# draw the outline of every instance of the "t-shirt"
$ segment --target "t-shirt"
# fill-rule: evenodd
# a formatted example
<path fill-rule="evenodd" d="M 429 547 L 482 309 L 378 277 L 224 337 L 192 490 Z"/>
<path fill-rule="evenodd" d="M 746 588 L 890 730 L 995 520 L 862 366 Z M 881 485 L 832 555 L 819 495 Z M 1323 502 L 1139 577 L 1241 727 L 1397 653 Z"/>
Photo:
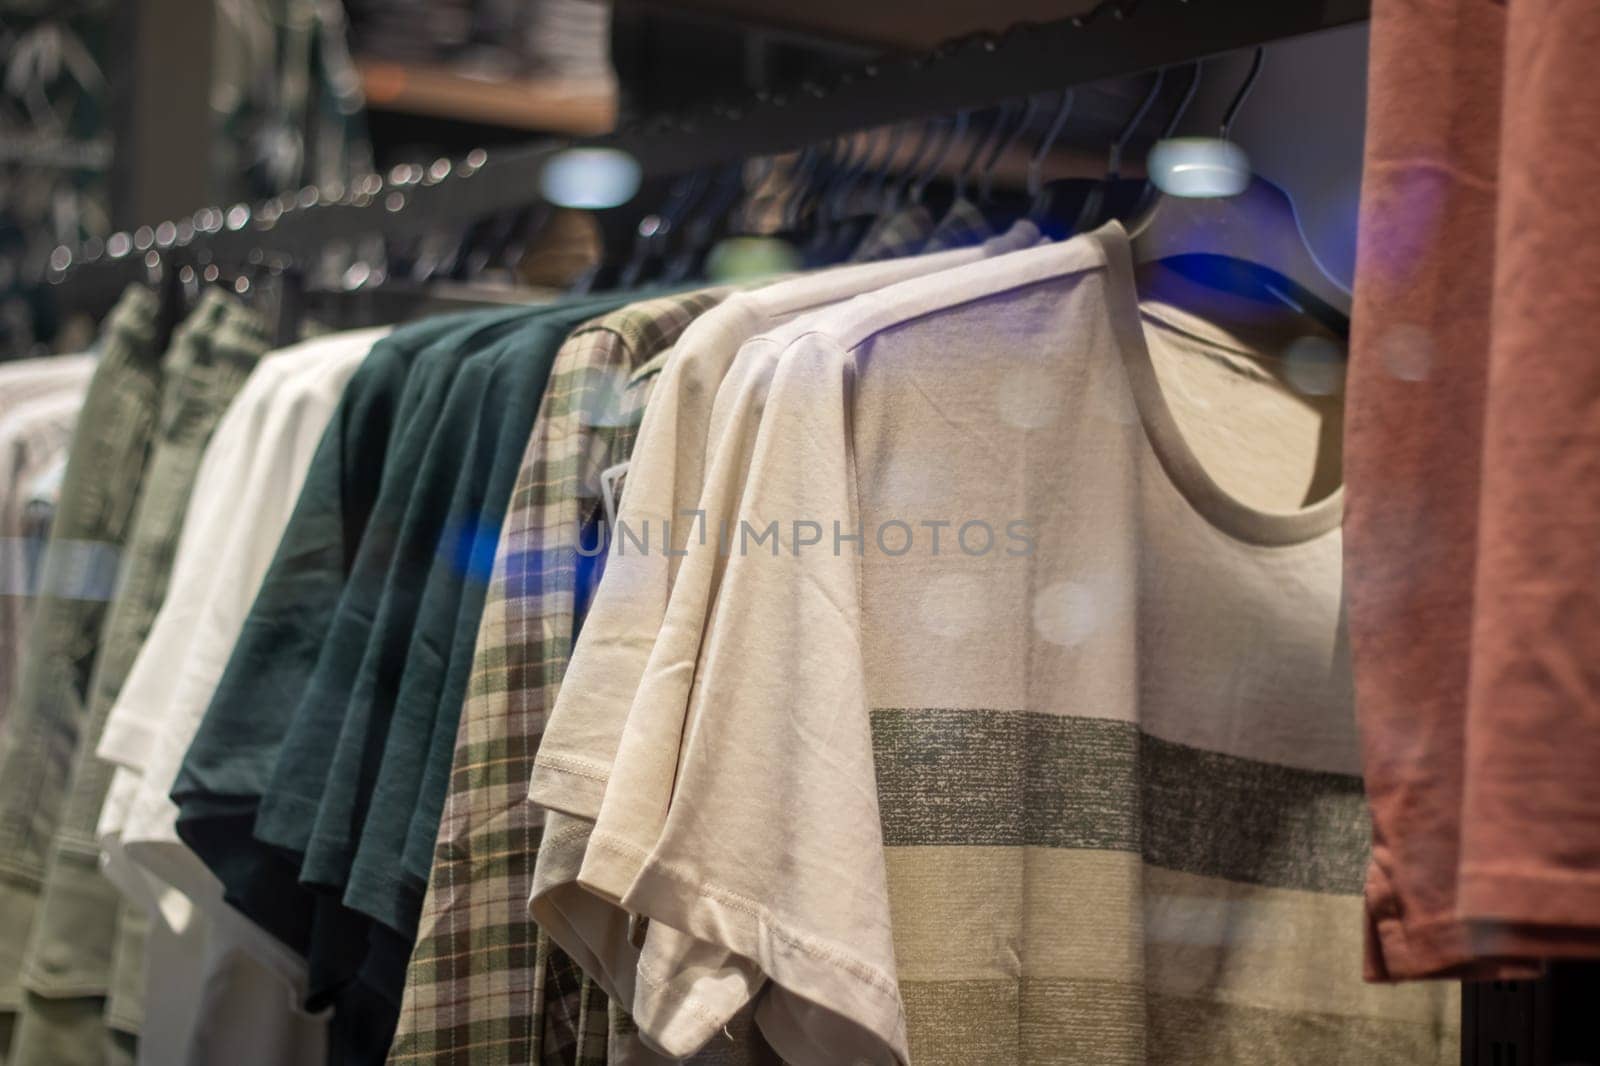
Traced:
<path fill-rule="evenodd" d="M 448 503 L 457 467 L 475 418 L 487 404 L 491 414 L 502 399 L 487 392 L 488 372 L 535 316 L 526 308 L 491 313 L 464 333 L 440 339 L 419 357 L 409 373 L 392 448 L 385 458 L 372 520 L 361 542 L 320 653 L 295 710 L 257 814 L 253 835 L 262 843 L 311 858 L 301 871 L 306 882 L 328 886 L 343 883 L 335 870 L 322 866 L 308 849 L 315 835 L 319 802 L 333 774 L 341 729 L 352 714 L 363 721 L 371 707 L 356 695 L 369 646 L 395 654 L 377 627 L 397 584 L 409 606 L 410 590 L 420 586 L 436 542 L 427 536 L 432 522 Z"/>
<path fill-rule="evenodd" d="M 685 645 L 691 667 L 717 566 L 717 553 L 700 551 L 737 502 L 747 449 L 736 449 L 715 473 L 707 466 L 710 445 L 732 438 L 752 441 L 773 364 L 770 344 L 745 355 L 743 342 L 801 313 L 889 284 L 1027 246 L 1037 240 L 1037 230 L 1025 224 L 979 248 L 827 271 L 735 295 L 691 325 L 674 349 L 642 423 L 602 581 L 536 755 L 529 799 L 547 810 L 530 906 L 535 919 L 623 1004 L 631 1000 L 637 954 L 626 939 L 626 915 L 576 882 L 588 843 L 587 826 L 598 814 L 629 710 L 636 700 L 647 665 L 666 658 L 670 684 L 688 679 L 677 672 Z M 652 754 L 664 758 L 669 779 L 677 743 L 674 732 Z M 691 566 L 695 579 L 687 590 L 679 587 L 680 566 Z"/>
<path fill-rule="evenodd" d="M 304 956 L 311 924 L 298 910 L 287 911 L 293 921 L 266 920 L 297 892 L 298 867 L 249 845 L 257 807 L 297 702 L 317 658 L 371 516 L 413 362 L 433 343 L 458 351 L 459 339 L 480 327 L 488 316 L 463 314 L 405 328 L 377 343 L 350 381 L 311 462 L 285 531 L 172 784 L 176 831 L 187 846 L 160 875 L 194 899 L 220 878 L 231 902 L 284 945 Z"/>
<path fill-rule="evenodd" d="M 538 839 L 524 797 L 547 706 L 554 700 L 597 566 L 582 547 L 595 538 L 588 526 L 603 509 L 603 473 L 628 458 L 642 413 L 668 350 L 690 323 L 727 293 L 711 290 L 637 301 L 586 323 L 567 337 L 556 357 L 535 424 L 523 451 L 479 616 L 457 633 L 477 638 L 450 670 L 469 665 L 458 723 L 441 708 L 417 801 L 420 823 L 436 810 L 437 839 L 424 843 L 422 867 L 428 882 L 391 1059 L 396 1062 L 465 1058 L 480 1054 L 516 1062 L 539 1056 L 567 1061 L 606 1049 L 609 1003 L 530 920 L 526 908 Z M 413 837 L 402 865 L 411 870 Z"/>
<path fill-rule="evenodd" d="M 632 1007 L 641 1030 L 669 1055 L 693 1051 L 754 994 L 761 1031 L 788 1063 L 1055 1062 L 1071 1046 L 1102 1062 L 1450 1063 L 1458 1056 L 1453 988 L 1376 988 L 1359 980 L 1360 883 L 1368 842 L 1340 612 L 1339 495 L 1269 511 L 1226 491 L 1191 447 L 1183 421 L 1217 416 L 1165 385 L 1159 362 L 1192 355 L 1200 325 L 1141 318 L 1125 235 L 1115 223 L 1089 236 L 893 286 L 818 315 L 778 358 L 695 675 L 671 800 L 660 828 L 599 817 L 588 856 L 635 874 L 621 904 L 650 922 Z M 687 934 L 676 956 L 653 948 L 662 926 Z M 604 802 L 635 784 L 614 772 Z M 1283 439 L 1261 449 L 1315 445 Z"/>
<path fill-rule="evenodd" d="M 1544 957 L 1600 955 L 1600 678 L 1593 649 L 1600 644 L 1600 419 L 1600 366 L 1593 338 L 1600 329 L 1600 202 L 1591 194 L 1600 145 L 1588 132 L 1600 125 L 1600 89 L 1592 71 L 1600 40 L 1600 6 L 1547 0 L 1460 4 L 1379 0 L 1373 5 L 1369 105 L 1351 350 L 1347 546 L 1350 630 L 1375 838 L 1367 891 L 1370 932 L 1367 972 L 1372 979 L 1499 978 L 1530 974 Z"/>
<path fill-rule="evenodd" d="M 506 504 L 557 351 L 572 329 L 621 302 L 610 297 L 545 307 L 487 351 L 469 358 L 458 374 L 425 455 L 411 476 L 414 485 L 403 525 L 318 804 L 301 868 L 301 880 L 339 893 L 346 907 L 380 922 L 364 973 L 365 981 L 398 1007 L 427 873 L 407 877 L 401 865 L 409 836 L 422 836 L 430 849 L 438 824 L 416 802 L 435 725 L 446 719 L 452 736 L 462 692 L 445 692 L 451 661 L 470 656 Z"/>
<path fill-rule="evenodd" d="M 256 368 L 224 415 L 204 454 L 178 544 L 169 591 L 109 716 L 95 753 L 118 767 L 96 832 L 108 873 L 130 898 L 152 912 L 148 949 L 151 972 L 160 976 L 147 987 L 141 1051 L 159 1062 L 182 1062 L 197 1041 L 236 1064 L 270 1064 L 285 1048 L 320 1057 L 326 1021 L 304 1015 L 289 993 L 304 981 L 304 968 L 258 936 L 242 943 L 248 923 L 215 920 L 223 908 L 220 886 L 203 900 L 193 900 L 166 883 L 139 859 L 156 852 L 182 849 L 172 828 L 172 806 L 167 796 L 187 739 L 194 730 L 275 549 L 317 445 L 347 381 L 384 329 L 330 336 L 269 354 Z"/>
<path fill-rule="evenodd" d="M 385 330 L 366 330 L 322 338 L 270 354 L 254 372 L 208 446 L 177 549 L 171 589 L 119 695 L 97 747 L 97 756 L 119 767 L 96 831 L 109 872 L 122 888 L 154 904 L 170 886 L 159 877 L 136 879 L 126 849 L 132 846 L 185 851 L 174 830 L 176 809 L 167 796 L 187 745 L 198 726 L 285 527 L 318 445 L 346 384 Z M 181 908 L 169 916 L 176 925 L 184 919 Z M 239 508 L 239 498 L 249 499 L 249 508 Z"/>

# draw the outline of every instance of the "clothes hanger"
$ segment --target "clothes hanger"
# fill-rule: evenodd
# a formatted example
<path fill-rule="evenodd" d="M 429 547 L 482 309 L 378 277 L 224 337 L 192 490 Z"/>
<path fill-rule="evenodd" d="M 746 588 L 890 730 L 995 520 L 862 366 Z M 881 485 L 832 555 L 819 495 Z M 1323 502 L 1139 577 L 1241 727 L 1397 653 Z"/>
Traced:
<path fill-rule="evenodd" d="M 941 122 L 940 117 L 934 116 L 922 121 L 920 138 L 903 168 L 894 168 L 895 158 L 891 153 L 885 160 L 884 174 L 889 174 L 898 169 L 887 181 L 882 200 L 873 206 L 871 221 L 846 251 L 848 259 L 855 260 L 875 256 L 872 250 L 887 227 L 898 220 L 912 185 L 927 161 L 931 150 L 936 150 L 938 142 L 937 131 Z"/>
<path fill-rule="evenodd" d="M 998 160 L 1010 150 L 1033 121 L 1038 109 L 1038 100 L 1031 95 L 1026 97 L 1016 125 L 1012 129 L 1009 134 L 997 142 L 993 150 L 985 161 L 979 183 L 979 194 L 980 204 L 988 205 L 994 202 L 992 179 Z"/>
<path fill-rule="evenodd" d="M 1023 100 L 1014 126 L 998 138 L 984 160 L 978 182 L 978 206 L 992 231 L 1003 232 L 1023 215 L 1013 197 L 998 197 L 993 185 L 993 177 L 999 160 L 1008 154 L 1032 125 L 1040 109 L 1040 99 L 1030 94 Z"/>
<path fill-rule="evenodd" d="M 802 222 L 814 204 L 816 178 L 822 163 L 823 153 L 819 145 L 808 145 L 802 148 L 788 177 L 788 185 L 778 210 L 780 234 L 798 235 Z"/>
<path fill-rule="evenodd" d="M 1190 76 L 1183 94 L 1162 130 L 1157 143 L 1170 141 L 1197 94 L 1203 61 L 1197 60 L 1190 65 Z M 1148 172 L 1135 210 L 1131 213 L 1136 217 L 1142 216 L 1156 196 L 1161 192 L 1151 179 Z"/>
<path fill-rule="evenodd" d="M 926 161 L 931 150 L 936 150 L 939 138 L 937 134 L 942 121 L 941 116 L 932 116 L 922 123 L 921 135 L 906 165 L 888 185 L 886 202 L 879 207 L 880 217 L 897 211 L 907 199 L 911 187 Z M 886 161 L 891 168 L 894 162 L 891 158 Z"/>
<path fill-rule="evenodd" d="M 171 252 L 160 252 L 145 261 L 145 284 L 157 294 L 157 313 L 155 323 L 155 335 L 162 348 L 166 347 L 178 325 L 198 301 L 199 289 L 195 286 L 194 300 L 190 299 L 175 257 Z M 198 276 L 191 270 L 190 277 Z"/>
<path fill-rule="evenodd" d="M 925 123 L 923 136 L 898 182 L 891 184 L 889 201 L 873 219 L 849 255 L 850 261 L 869 261 L 899 254 L 911 249 L 913 242 L 919 249 L 924 237 L 933 229 L 933 218 L 921 201 L 922 194 L 950 144 L 950 138 L 943 133 L 950 123 L 942 116 L 932 116 Z"/>
<path fill-rule="evenodd" d="M 845 213 L 855 188 L 867 170 L 872 146 L 870 138 L 861 138 L 851 135 L 833 140 L 832 169 L 826 175 L 817 193 L 813 221 L 815 228 L 805 245 L 804 258 L 809 265 L 822 265 L 836 262 L 840 257 L 838 247 L 846 242 L 853 230 L 848 227 Z"/>
<path fill-rule="evenodd" d="M 1092 185 L 1081 206 L 1071 230 L 1073 234 L 1085 232 L 1101 224 L 1110 217 L 1107 207 L 1107 200 L 1115 184 L 1120 180 L 1123 155 L 1127 144 L 1142 123 L 1159 95 L 1164 83 L 1165 73 L 1164 69 L 1156 71 L 1151 85 L 1137 109 L 1121 129 L 1109 148 L 1107 173 L 1104 178 Z"/>
<path fill-rule="evenodd" d="M 666 264 L 661 280 L 675 285 L 702 274 L 700 268 L 721 230 L 729 221 L 729 213 L 738 201 L 743 188 L 744 161 L 740 160 L 724 166 L 710 187 L 702 204 L 682 226 L 681 248 Z"/>
<path fill-rule="evenodd" d="M 882 200 L 872 206 L 865 215 L 856 217 L 855 222 L 866 222 L 842 233 L 840 243 L 833 246 L 837 260 L 858 261 L 864 257 L 875 258 L 872 250 L 886 227 L 898 219 L 905 207 L 912 185 L 939 143 L 938 132 L 941 120 L 936 116 L 923 121 L 919 139 L 905 166 L 896 173 L 894 152 L 886 152 L 881 164 L 880 174 L 890 175 L 885 181 Z"/>
<path fill-rule="evenodd" d="M 681 176 L 672 183 L 663 206 L 657 213 L 645 216 L 638 224 L 632 254 L 617 277 L 617 288 L 628 289 L 638 287 L 651 261 L 673 227 L 678 217 L 695 198 L 704 182 L 704 175 L 698 171 Z"/>
<path fill-rule="evenodd" d="M 930 233 L 924 251 L 936 251 L 971 245 L 980 241 L 990 234 L 989 222 L 968 194 L 977 166 L 992 139 L 1003 132 L 1000 120 L 1009 118 L 1012 106 L 1008 103 L 970 139 L 965 149 L 965 158 L 952 175 L 949 202 Z M 958 129 L 952 143 L 965 137 L 967 124 L 976 116 L 962 111 L 958 116 Z"/>
<path fill-rule="evenodd" d="M 295 263 L 286 267 L 274 268 L 270 273 L 269 292 L 265 301 L 268 311 L 268 329 L 273 347 L 284 347 L 299 341 L 305 322 L 306 283 L 304 271 Z"/>
<path fill-rule="evenodd" d="M 888 135 L 883 139 L 883 152 L 875 162 L 870 161 L 870 153 L 864 153 L 862 157 L 863 168 L 856 173 L 853 180 L 858 180 L 864 174 L 871 173 L 872 179 L 864 198 L 865 209 L 870 213 L 880 211 L 888 198 L 888 183 L 893 172 L 892 165 L 905 134 L 905 128 L 901 123 L 889 127 Z M 848 201 L 848 195 L 840 196 L 841 206 L 837 213 L 843 215 L 843 202 Z"/>
<path fill-rule="evenodd" d="M 1042 229 L 1051 216 L 1058 182 L 1047 186 L 1042 181 L 1043 163 L 1059 137 L 1073 108 L 1075 93 L 1072 88 L 1063 90 L 1058 108 L 1045 134 L 1028 160 L 1026 176 L 1026 189 L 1031 201 L 1027 217 Z"/>
<path fill-rule="evenodd" d="M 1200 284 L 1280 304 L 1320 322 L 1337 336 L 1348 337 L 1351 293 L 1326 273 L 1307 243 L 1292 201 L 1282 189 L 1253 174 L 1243 192 L 1230 197 L 1184 197 L 1162 194 L 1130 227 L 1129 235 L 1135 264 L 1162 262 Z M 1245 81 L 1225 112 L 1218 134 L 1225 143 L 1233 122 L 1261 71 L 1264 52 L 1257 48 Z"/>
<path fill-rule="evenodd" d="M 912 203 L 921 205 L 928 186 L 938 174 L 956 144 L 966 136 L 971 116 L 966 110 L 958 110 L 949 124 L 948 133 L 921 172 L 910 186 L 909 195 Z"/>
<path fill-rule="evenodd" d="M 981 134 L 974 138 L 965 161 L 954 176 L 954 196 L 956 200 L 965 200 L 975 178 L 978 165 L 990 143 L 998 136 L 1003 136 L 1003 131 L 1017 107 L 1013 101 L 1005 101 L 996 111 L 993 118 L 984 128 Z"/>

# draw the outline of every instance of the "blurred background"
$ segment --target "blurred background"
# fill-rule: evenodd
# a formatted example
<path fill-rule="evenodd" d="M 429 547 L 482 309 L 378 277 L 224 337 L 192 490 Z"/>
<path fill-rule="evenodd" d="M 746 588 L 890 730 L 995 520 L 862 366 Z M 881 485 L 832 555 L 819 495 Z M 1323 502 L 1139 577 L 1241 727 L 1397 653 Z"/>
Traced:
<path fill-rule="evenodd" d="M 367 175 L 465 157 L 475 149 L 603 133 L 623 124 L 830 78 L 880 56 L 924 53 L 953 38 L 1066 16 L 1085 2 L 918 0 L 618 0 L 77 0 L 0 0 L 0 358 L 83 347 L 89 340 L 90 319 L 75 320 L 50 301 L 45 280 L 52 254 L 64 246 L 94 252 L 117 239 L 139 242 L 141 230 L 215 204 L 256 203 L 303 188 L 346 189 Z M 1233 132 L 1259 173 L 1287 190 L 1298 204 L 1308 240 L 1331 275 L 1349 281 L 1353 267 L 1365 77 L 1365 24 L 1274 44 L 1255 94 L 1275 106 L 1243 109 Z M 1142 90 L 1134 83 L 1100 87 L 1101 107 L 1082 106 L 1051 158 L 1055 175 L 1103 165 L 1108 130 Z M 601 230 L 579 212 L 554 212 L 540 222 L 539 284 L 564 285 L 597 256 Z M 1186 125 L 1209 134 L 1249 57 L 1239 54 L 1210 63 Z M 1000 182 L 1021 183 L 1020 168 L 1001 166 Z"/>

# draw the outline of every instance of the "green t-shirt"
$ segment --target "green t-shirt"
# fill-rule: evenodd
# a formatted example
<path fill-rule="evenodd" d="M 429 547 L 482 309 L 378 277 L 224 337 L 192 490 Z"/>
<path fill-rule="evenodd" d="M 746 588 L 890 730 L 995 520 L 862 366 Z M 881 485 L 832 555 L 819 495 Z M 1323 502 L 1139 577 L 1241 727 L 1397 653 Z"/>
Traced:
<path fill-rule="evenodd" d="M 519 351 L 492 368 L 490 390 L 499 401 L 498 419 L 486 408 L 478 419 L 461 474 L 408 638 L 394 693 L 377 700 L 376 708 L 395 707 L 386 732 L 376 721 L 359 749 L 369 749 L 384 740 L 384 753 L 370 795 L 354 795 L 354 781 L 335 774 L 326 793 L 318 830 L 335 803 L 357 833 L 348 840 L 358 846 L 347 874 L 344 904 L 377 921 L 362 978 L 399 1006 L 427 883 L 427 871 L 406 869 L 405 852 L 412 839 L 427 839 L 431 855 L 441 804 L 418 802 L 435 736 L 447 730 L 452 743 L 437 750 L 451 753 L 475 642 L 502 526 L 555 355 L 575 327 L 621 304 L 613 299 L 578 314 L 549 315 L 538 322 L 550 334 L 536 345 L 550 360 L 534 360 Z M 405 636 L 405 618 L 394 630 Z"/>
<path fill-rule="evenodd" d="M 316 659 L 298 699 L 265 790 L 261 795 L 253 834 L 259 842 L 303 856 L 310 842 L 323 787 L 332 769 L 337 740 L 391 573 L 410 569 L 419 539 L 407 524 L 415 521 L 415 509 L 442 511 L 449 498 L 451 476 L 435 468 L 422 469 L 440 434 L 456 449 L 467 430 L 458 410 L 446 417 L 453 401 L 459 404 L 466 369 L 499 350 L 536 318 L 540 309 L 520 308 L 488 314 L 468 329 L 443 336 L 418 355 L 409 374 L 394 435 L 382 469 L 376 501 Z"/>
<path fill-rule="evenodd" d="M 422 377 L 411 372 L 428 352 L 455 353 L 493 321 L 513 317 L 501 312 L 444 317 L 403 329 L 378 342 L 352 378 L 311 463 L 300 496 L 212 700 L 188 750 L 170 796 L 178 807 L 177 833 L 222 882 L 228 902 L 293 949 L 308 954 L 314 916 L 305 905 L 286 905 L 300 896 L 298 862 L 253 842 L 252 833 L 261 796 L 265 793 L 297 707 L 328 638 L 338 605 L 372 525 L 391 451 L 403 440 Z"/>
<path fill-rule="evenodd" d="M 460 318 L 458 328 L 430 331 L 430 343 L 414 356 L 381 465 L 370 463 L 343 473 L 380 484 L 346 566 L 323 577 L 337 586 L 322 593 L 317 615 L 294 624 L 300 641 L 314 628 L 318 636 L 289 664 L 265 646 L 236 648 L 234 659 L 271 656 L 273 665 L 242 668 L 234 686 L 226 675 L 206 725 L 229 698 L 228 718 L 263 716 L 275 719 L 270 742 L 257 753 L 272 758 L 266 774 L 252 761 L 248 780 L 233 783 L 236 819 L 207 833 L 203 816 L 191 817 L 180 799 L 180 830 L 206 842 L 195 848 L 222 880 L 230 902 L 308 957 L 310 1006 L 363 1014 L 362 1032 L 387 1033 L 381 1013 L 397 1003 L 414 930 L 414 904 L 393 901 L 387 884 L 351 902 L 391 923 L 379 926 L 342 900 L 357 844 L 379 840 L 375 853 L 401 849 L 408 835 L 437 828 L 413 826 L 415 807 L 370 802 L 381 768 L 403 782 L 407 762 L 420 762 L 438 715 L 444 670 L 454 642 L 474 636 L 489 568 L 458 565 L 461 549 L 469 560 L 492 557 L 510 490 L 556 350 L 573 327 L 624 302 L 607 298 Z M 383 995 L 358 987 L 355 972 L 364 959 Z M 211 730 L 225 746 L 230 727 L 219 721 Z M 264 669 L 277 678 L 274 688 L 255 684 Z M 207 799 L 191 789 L 197 815 Z M 473 632 L 458 636 L 467 619 Z"/>

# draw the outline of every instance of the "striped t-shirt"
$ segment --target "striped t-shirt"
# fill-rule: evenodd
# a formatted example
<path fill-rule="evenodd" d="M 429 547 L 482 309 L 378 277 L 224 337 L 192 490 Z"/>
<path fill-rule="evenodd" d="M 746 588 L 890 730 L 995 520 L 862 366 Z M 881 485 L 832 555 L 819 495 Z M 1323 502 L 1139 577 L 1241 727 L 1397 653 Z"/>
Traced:
<path fill-rule="evenodd" d="M 695 1046 L 752 996 L 763 1034 L 792 1066 L 844 1063 L 1019 1064 L 1446 1063 L 1458 1054 L 1454 991 L 1442 986 L 1374 987 L 1361 982 L 1361 882 L 1369 843 L 1340 611 L 1340 494 L 1274 510 L 1219 464 L 1212 424 L 1241 417 L 1285 437 L 1252 443 L 1268 469 L 1282 452 L 1317 450 L 1284 387 L 1223 347 L 1140 313 L 1125 235 L 1113 224 L 1091 236 L 904 283 L 818 315 L 777 362 L 699 659 L 669 808 L 641 840 L 602 817 L 588 847 L 628 889 L 622 905 L 651 920 L 633 1005 L 641 1030 L 674 1055 Z M 699 938 L 673 954 L 648 949 L 657 925 Z M 1158 373 L 1158 365 L 1211 359 L 1218 373 Z M 632 787 L 614 773 L 606 793 Z"/>

